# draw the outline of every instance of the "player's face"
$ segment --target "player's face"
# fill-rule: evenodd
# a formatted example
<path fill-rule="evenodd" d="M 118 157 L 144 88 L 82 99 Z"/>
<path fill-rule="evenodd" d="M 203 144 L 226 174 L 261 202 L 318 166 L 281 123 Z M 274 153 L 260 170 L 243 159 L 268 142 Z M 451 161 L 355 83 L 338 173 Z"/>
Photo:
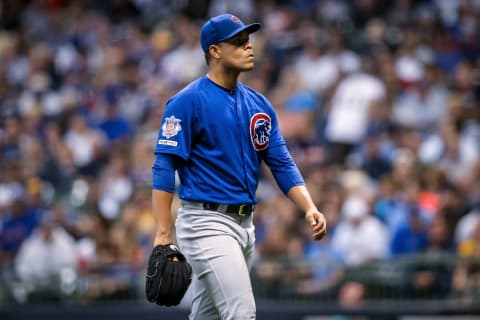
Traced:
<path fill-rule="evenodd" d="M 253 47 L 249 40 L 249 35 L 247 31 L 244 31 L 239 34 L 231 38 L 224 41 L 219 44 L 221 48 L 222 56 L 222 62 L 225 67 L 235 69 L 239 71 L 248 71 L 254 68 L 254 58 Z"/>

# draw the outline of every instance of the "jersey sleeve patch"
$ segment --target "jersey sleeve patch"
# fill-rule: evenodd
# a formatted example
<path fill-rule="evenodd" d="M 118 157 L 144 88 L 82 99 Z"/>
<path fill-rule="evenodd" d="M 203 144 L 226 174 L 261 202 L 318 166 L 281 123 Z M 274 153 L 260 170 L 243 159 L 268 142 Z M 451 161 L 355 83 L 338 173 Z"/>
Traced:
<path fill-rule="evenodd" d="M 171 117 L 166 117 L 164 122 L 161 128 L 162 130 L 162 136 L 167 137 L 165 138 L 169 139 L 177 135 L 182 129 L 180 124 L 181 120 L 177 118 L 173 115 L 169 116 Z M 160 141 L 165 141 L 163 140 L 159 140 L 158 144 L 165 144 L 167 143 L 160 143 Z"/>
<path fill-rule="evenodd" d="M 256 151 L 260 151 L 265 150 L 268 146 L 270 139 L 270 135 L 272 127 L 271 120 L 270 116 L 265 113 L 256 113 L 251 117 L 250 122 L 250 132 L 252 143 Z"/>
<path fill-rule="evenodd" d="M 178 142 L 176 141 L 161 139 L 159 139 L 158 142 L 159 146 L 160 145 L 177 146 L 178 144 Z"/>

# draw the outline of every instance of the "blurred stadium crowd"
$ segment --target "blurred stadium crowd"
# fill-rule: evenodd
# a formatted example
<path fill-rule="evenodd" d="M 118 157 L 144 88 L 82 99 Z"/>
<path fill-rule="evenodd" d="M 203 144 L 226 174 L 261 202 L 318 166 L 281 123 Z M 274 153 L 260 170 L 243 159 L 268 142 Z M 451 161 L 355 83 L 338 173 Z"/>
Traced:
<path fill-rule="evenodd" d="M 453 270 L 440 275 L 429 269 L 415 269 L 410 289 L 450 297 L 480 297 L 480 0 L 241 0 L 114 0 L 110 1 L 10 0 L 0 2 L 0 262 L 4 297 L 23 302 L 35 288 L 57 276 L 63 293 L 78 290 L 77 279 L 83 279 L 82 299 L 91 300 L 131 295 L 142 278 L 146 258 L 151 250 L 154 222 L 150 207 L 152 154 L 166 100 L 184 85 L 205 72 L 205 60 L 199 45 L 199 27 L 207 17 L 224 12 L 236 13 L 244 22 L 261 21 L 264 27 L 251 37 L 256 53 L 256 68 L 241 79 L 268 97 L 277 110 L 282 131 L 318 205 L 328 218 L 329 234 L 322 242 L 311 242 L 300 212 L 281 193 L 265 169 L 258 190 L 259 203 L 255 213 L 258 262 L 254 270 L 258 279 L 281 281 L 296 295 L 314 295 L 336 288 L 345 268 L 365 265 L 372 261 L 388 261 L 393 266 L 397 258 L 424 253 L 445 253 L 455 257 Z M 317 268 L 297 269 L 289 277 L 267 260 L 278 257 L 298 261 L 325 262 Z M 353 283 L 345 294 L 355 295 L 359 288 Z"/>

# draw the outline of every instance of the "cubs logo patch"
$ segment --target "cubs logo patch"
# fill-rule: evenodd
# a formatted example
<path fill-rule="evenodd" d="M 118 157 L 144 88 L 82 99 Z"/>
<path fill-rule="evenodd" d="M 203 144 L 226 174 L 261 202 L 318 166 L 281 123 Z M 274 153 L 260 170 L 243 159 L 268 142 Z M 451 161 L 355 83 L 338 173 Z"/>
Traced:
<path fill-rule="evenodd" d="M 256 151 L 260 151 L 265 150 L 268 146 L 270 138 L 271 126 L 271 118 L 267 114 L 263 113 L 258 113 L 253 115 L 250 121 L 250 132 L 252 143 Z"/>
<path fill-rule="evenodd" d="M 168 139 L 178 134 L 179 131 L 181 131 L 181 126 L 180 124 L 181 120 L 176 118 L 173 114 L 169 117 L 165 118 L 165 120 L 161 128 L 162 130 L 162 135 L 166 137 Z"/>
<path fill-rule="evenodd" d="M 237 24 L 241 24 L 241 22 L 239 18 L 237 16 L 233 15 L 232 14 L 231 19 L 232 21 Z"/>

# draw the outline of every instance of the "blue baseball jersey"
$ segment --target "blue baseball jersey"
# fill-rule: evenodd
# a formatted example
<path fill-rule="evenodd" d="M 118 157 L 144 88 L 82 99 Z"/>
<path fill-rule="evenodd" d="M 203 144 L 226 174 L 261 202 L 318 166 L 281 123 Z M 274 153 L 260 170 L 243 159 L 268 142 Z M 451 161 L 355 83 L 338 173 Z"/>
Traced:
<path fill-rule="evenodd" d="M 206 75 L 190 84 L 170 99 L 167 103 L 155 150 L 159 154 L 173 154 L 185 160 L 178 170 L 180 180 L 179 197 L 185 200 L 214 202 L 224 204 L 253 204 L 257 202 L 255 194 L 258 184 L 261 161 L 266 161 L 273 173 L 280 172 L 293 172 L 298 174 L 288 175 L 295 180 L 288 183 L 293 185 L 302 184 L 303 180 L 288 152 L 278 153 L 270 150 L 286 150 L 285 142 L 280 133 L 275 112 L 272 106 L 264 96 L 239 82 L 236 90 L 228 90 L 214 83 Z"/>

